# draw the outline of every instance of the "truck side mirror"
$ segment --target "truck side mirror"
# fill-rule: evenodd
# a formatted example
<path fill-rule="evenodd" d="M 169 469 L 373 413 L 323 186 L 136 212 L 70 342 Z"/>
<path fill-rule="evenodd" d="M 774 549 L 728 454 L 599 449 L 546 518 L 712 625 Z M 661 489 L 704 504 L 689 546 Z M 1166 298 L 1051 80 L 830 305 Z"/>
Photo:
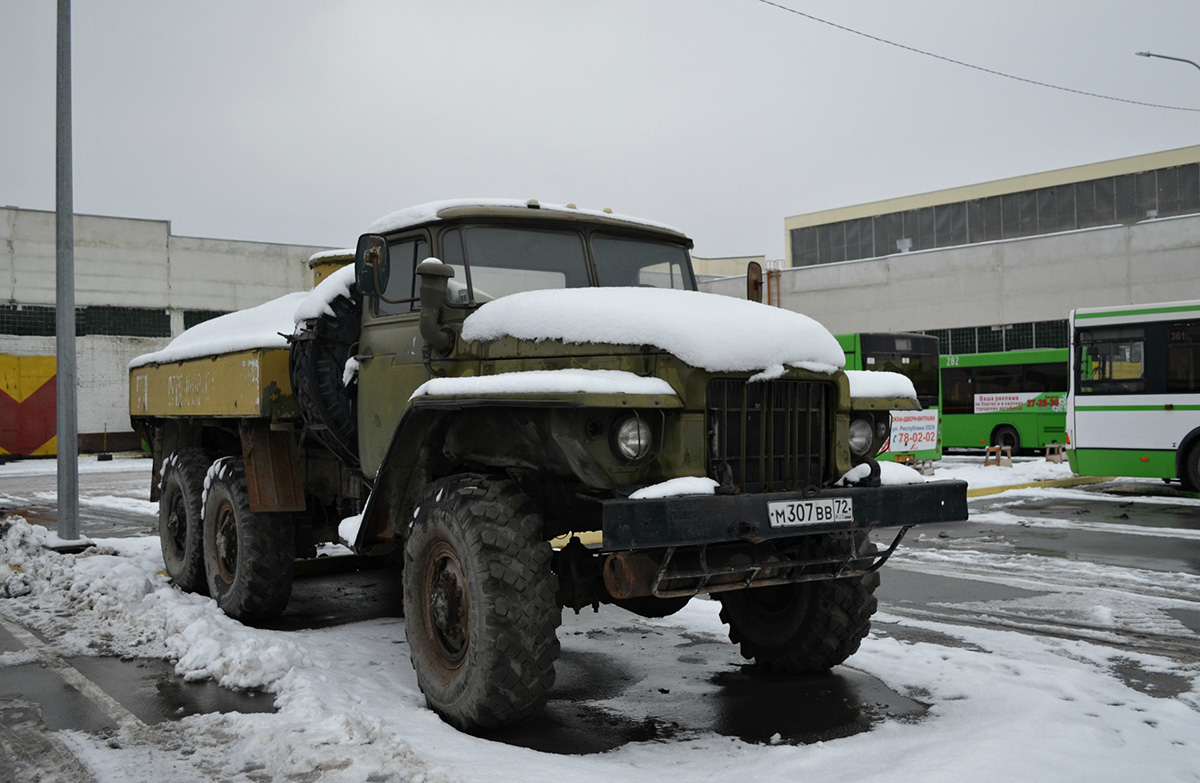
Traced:
<path fill-rule="evenodd" d="M 763 299 L 763 289 L 762 266 L 756 261 L 752 261 L 748 263 L 747 272 L 747 299 L 753 301 L 761 303 Z"/>
<path fill-rule="evenodd" d="M 355 261 L 355 279 L 360 292 L 363 296 L 378 296 L 386 289 L 390 271 L 388 246 L 384 237 L 376 234 L 364 234 L 359 239 L 356 250 Z"/>

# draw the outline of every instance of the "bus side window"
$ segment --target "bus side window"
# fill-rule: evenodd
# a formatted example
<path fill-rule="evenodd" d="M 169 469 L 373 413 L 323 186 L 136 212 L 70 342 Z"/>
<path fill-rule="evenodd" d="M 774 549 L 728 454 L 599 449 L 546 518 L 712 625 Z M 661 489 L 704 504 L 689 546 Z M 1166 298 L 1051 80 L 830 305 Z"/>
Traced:
<path fill-rule="evenodd" d="M 1081 334 L 1079 372 L 1080 394 L 1120 394 L 1139 393 L 1145 391 L 1145 344 L 1144 329 L 1139 327 L 1118 327 L 1110 329 L 1099 329 Z"/>
<path fill-rule="evenodd" d="M 942 397 L 943 413 L 974 413 L 973 393 L 971 379 L 971 370 L 967 368 L 949 368 L 942 371 Z"/>
<path fill-rule="evenodd" d="M 1044 393 L 1049 392 L 1066 392 L 1068 388 L 1068 379 L 1067 368 L 1065 364 L 1048 364 L 1030 365 L 1025 368 L 1025 391 Z"/>

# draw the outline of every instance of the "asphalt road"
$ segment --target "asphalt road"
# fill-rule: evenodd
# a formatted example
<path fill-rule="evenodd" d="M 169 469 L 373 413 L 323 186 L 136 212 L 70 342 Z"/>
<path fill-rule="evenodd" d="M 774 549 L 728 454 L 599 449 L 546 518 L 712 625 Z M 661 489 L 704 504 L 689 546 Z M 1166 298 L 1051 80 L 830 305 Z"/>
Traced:
<path fill-rule="evenodd" d="M 677 663 L 704 683 L 705 697 L 639 690 L 639 661 L 650 659 L 660 647 L 627 613 L 610 607 L 595 616 L 565 617 L 560 638 L 576 634 L 611 639 L 614 653 L 574 650 L 566 643 L 546 712 L 526 724 L 489 735 L 493 740 L 555 753 L 594 753 L 635 741 L 706 731 L 756 742 L 810 743 L 863 731 L 885 719 L 918 719 L 928 707 L 853 669 L 853 660 L 825 675 L 788 680 L 769 678 L 741 662 L 732 645 L 710 638 L 674 639 L 689 650 Z M 1182 493 L 1143 485 L 1103 485 L 1075 496 L 1013 502 L 1009 494 L 973 499 L 971 522 L 912 530 L 897 556 L 884 568 L 875 633 L 911 640 L 922 635 L 896 618 L 912 617 L 1086 639 L 1106 633 L 1104 628 L 1027 616 L 1014 607 L 1027 599 L 1066 589 L 1060 585 L 1008 580 L 972 570 L 969 557 L 947 568 L 931 567 L 921 553 L 990 552 L 1019 556 L 1022 563 L 1074 561 L 1164 572 L 1200 573 L 1200 511 Z M 0 779 L 15 780 L 35 768 L 48 780 L 86 780 L 54 735 L 63 728 L 110 733 L 125 719 L 151 725 L 198 712 L 272 710 L 269 695 L 238 693 L 207 683 L 181 683 L 167 661 L 111 658 L 64 659 L 55 654 L 53 640 L 37 636 L 0 613 L 0 653 L 26 653 L 21 664 L 0 667 Z M 313 569 L 297 581 L 287 613 L 271 626 L 285 632 L 401 615 L 398 574 L 349 557 L 336 568 Z M 148 468 L 140 461 L 100 473 L 81 473 L 81 533 L 95 538 L 154 534 L 156 519 L 148 500 Z M 54 529 L 54 475 L 0 475 L 0 517 L 13 512 Z M 1200 597 L 1193 597 L 1195 609 L 1174 609 L 1176 619 L 1195 634 L 1191 639 L 1128 638 L 1120 643 L 1189 661 L 1200 661 Z M 1133 667 L 1121 674 L 1134 686 L 1169 691 L 1181 684 Z M 639 719 L 618 719 L 593 705 L 608 699 L 635 700 Z M 996 524 L 996 513 L 1018 515 L 1023 523 Z M 120 497 L 137 502 L 122 510 Z"/>

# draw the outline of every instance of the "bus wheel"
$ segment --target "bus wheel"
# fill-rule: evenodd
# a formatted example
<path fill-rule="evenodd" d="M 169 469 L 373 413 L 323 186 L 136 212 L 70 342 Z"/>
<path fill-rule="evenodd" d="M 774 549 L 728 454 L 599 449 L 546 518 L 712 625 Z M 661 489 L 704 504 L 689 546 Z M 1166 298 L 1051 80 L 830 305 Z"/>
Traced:
<path fill-rule="evenodd" d="M 1019 434 L 1012 426 L 1004 425 L 996 428 L 992 435 L 992 446 L 1009 446 L 1011 449 L 1011 453 L 1015 455 L 1021 449 L 1021 443 Z"/>
<path fill-rule="evenodd" d="M 1200 443 L 1191 447 L 1181 465 L 1180 478 L 1183 489 L 1194 492 L 1200 490 Z"/>

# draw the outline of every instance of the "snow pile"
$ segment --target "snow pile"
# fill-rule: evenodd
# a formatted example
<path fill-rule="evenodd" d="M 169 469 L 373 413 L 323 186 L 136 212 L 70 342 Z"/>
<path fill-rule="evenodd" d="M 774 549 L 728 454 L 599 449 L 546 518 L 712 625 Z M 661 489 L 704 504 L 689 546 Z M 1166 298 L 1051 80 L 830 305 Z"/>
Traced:
<path fill-rule="evenodd" d="M 309 294 L 302 292 L 285 295 L 258 306 L 226 314 L 193 326 L 174 339 L 162 350 L 136 357 L 128 365 L 130 369 L 146 365 L 174 362 L 237 351 L 288 346 L 287 337 L 292 334 L 294 327 L 293 317 L 297 307 Z"/>
<path fill-rule="evenodd" d="M 1074 476 L 1068 463 L 1051 463 L 1040 457 L 1013 457 L 1011 466 L 984 465 L 984 456 L 982 452 L 975 456 L 947 455 L 935 463 L 935 479 L 960 479 L 968 482 L 971 489 L 980 489 L 1020 485 L 1043 481 L 1068 479 Z"/>
<path fill-rule="evenodd" d="M 440 220 L 437 214 L 443 210 L 461 207 L 508 207 L 524 209 L 532 209 L 527 202 L 514 199 L 482 198 L 435 201 L 413 206 L 391 213 L 377 220 L 367 228 L 368 233 L 389 233 Z M 676 233 L 682 233 L 669 226 L 635 217 L 588 209 L 570 208 L 564 205 L 550 204 L 540 204 L 538 210 L 549 212 L 558 212 L 568 215 L 584 215 L 667 230 Z"/>
<path fill-rule="evenodd" d="M 651 345 L 674 354 L 691 366 L 714 372 L 760 371 L 790 365 L 818 372 L 831 373 L 844 365 L 844 354 L 833 336 L 816 321 L 801 314 L 745 300 L 693 291 L 619 287 L 541 290 L 521 292 L 486 303 L 464 321 L 462 337 L 467 340 L 492 341 L 508 336 L 528 340 L 561 340 L 566 343 L 606 343 L 624 345 Z"/>
<path fill-rule="evenodd" d="M 901 374 L 887 371 L 855 371 L 847 370 L 846 374 L 849 380 L 851 398 L 904 398 L 916 400 L 917 396 L 911 379 Z"/>
<path fill-rule="evenodd" d="M 491 394 L 587 393 L 606 394 L 675 395 L 674 389 L 666 381 L 655 377 L 642 377 L 629 372 L 605 370 L 565 369 L 561 370 L 512 372 L 486 376 L 451 378 L 435 378 L 417 387 L 410 400 L 427 395 L 442 396 L 471 396 Z"/>

